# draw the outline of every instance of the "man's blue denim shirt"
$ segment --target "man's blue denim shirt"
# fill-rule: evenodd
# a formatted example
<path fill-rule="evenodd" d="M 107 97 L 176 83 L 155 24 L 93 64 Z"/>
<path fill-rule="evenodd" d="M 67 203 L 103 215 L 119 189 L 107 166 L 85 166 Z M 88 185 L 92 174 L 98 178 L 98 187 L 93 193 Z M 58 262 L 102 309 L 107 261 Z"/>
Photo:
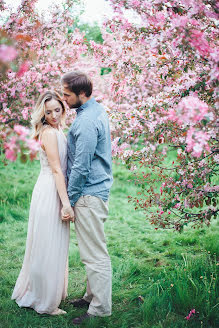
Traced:
<path fill-rule="evenodd" d="M 108 116 L 103 106 L 96 102 L 95 98 L 91 98 L 77 109 L 77 116 L 70 128 L 67 139 L 68 151 L 67 176 L 68 180 L 68 194 L 71 205 L 74 206 L 77 201 L 81 196 L 86 195 L 96 196 L 106 201 L 108 200 L 110 187 L 111 187 L 113 182 L 112 169 L 111 140 Z"/>

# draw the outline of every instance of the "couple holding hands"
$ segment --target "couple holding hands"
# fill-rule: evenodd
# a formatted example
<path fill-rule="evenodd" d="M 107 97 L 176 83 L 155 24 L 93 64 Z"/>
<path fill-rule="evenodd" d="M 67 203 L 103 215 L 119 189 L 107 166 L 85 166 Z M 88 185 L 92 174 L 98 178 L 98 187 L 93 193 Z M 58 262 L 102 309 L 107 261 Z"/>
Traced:
<path fill-rule="evenodd" d="M 81 316 L 73 319 L 73 324 L 81 324 L 84 320 L 97 316 L 110 316 L 112 304 L 111 298 L 112 283 L 111 262 L 107 249 L 104 231 L 104 224 L 108 214 L 108 201 L 109 193 L 113 180 L 112 173 L 111 144 L 109 123 L 107 114 L 102 105 L 96 102 L 92 95 L 92 82 L 88 76 L 82 72 L 74 71 L 65 74 L 61 79 L 62 97 L 54 91 L 47 91 L 39 97 L 32 115 L 33 137 L 41 143 L 39 154 L 40 156 L 41 170 L 33 191 L 29 215 L 28 229 L 25 254 L 22 267 L 13 291 L 12 297 L 20 307 L 30 307 L 40 314 L 45 313 L 52 315 L 66 314 L 59 307 L 60 302 L 67 297 L 68 275 L 68 257 L 70 222 L 74 222 L 76 234 L 81 260 L 85 266 L 87 275 L 87 286 L 85 295 L 80 299 L 70 300 L 71 304 L 76 307 L 84 307 L 88 308 L 87 312 Z M 65 107 L 64 100 L 71 109 L 76 109 L 77 115 L 68 132 L 67 141 L 62 129 L 65 122 Z"/>

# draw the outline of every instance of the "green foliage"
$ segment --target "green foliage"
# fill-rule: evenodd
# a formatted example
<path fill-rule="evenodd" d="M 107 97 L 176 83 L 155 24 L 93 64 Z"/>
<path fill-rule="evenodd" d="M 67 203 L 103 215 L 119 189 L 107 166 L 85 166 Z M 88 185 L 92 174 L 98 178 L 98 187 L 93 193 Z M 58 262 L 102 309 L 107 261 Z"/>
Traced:
<path fill-rule="evenodd" d="M 103 39 L 100 27 L 95 21 L 95 23 L 91 25 L 86 23 L 81 23 L 78 17 L 75 17 L 74 24 L 73 26 L 69 26 L 68 31 L 68 33 L 74 33 L 74 29 L 78 29 L 85 34 L 85 40 L 89 43 L 90 41 L 94 41 L 101 44 L 103 43 Z M 83 11 L 82 9 L 81 14 Z"/>
<path fill-rule="evenodd" d="M 145 214 L 139 210 L 133 211 L 133 205 L 127 202 L 127 195 L 135 196 L 137 188 L 132 181 L 134 175 L 117 162 L 114 166 L 114 183 L 111 194 L 110 203 L 110 214 L 105 226 L 109 252 L 112 260 L 113 274 L 113 312 L 110 318 L 97 318 L 91 322 L 83 324 L 82 327 L 99 328 L 178 328 L 216 328 L 218 324 L 218 279 L 216 258 L 219 254 L 219 247 L 217 235 L 218 225 L 216 221 L 208 228 L 193 230 L 187 228 L 180 234 L 173 231 L 156 231 L 145 219 Z M 54 317 L 46 315 L 40 315 L 29 309 L 21 309 L 10 299 L 14 285 L 22 264 L 25 247 L 28 215 L 31 193 L 39 172 L 39 161 L 23 165 L 18 162 L 0 167 L 0 195 L 1 199 L 0 214 L 3 218 L 0 224 L 0 249 L 1 255 L 0 278 L 0 293 L 1 297 L 0 312 L 0 327 L 15 328 L 46 328 L 73 327 L 71 322 L 72 318 L 83 313 L 83 310 L 77 310 L 68 303 L 68 299 L 83 295 L 85 289 L 86 277 L 84 268 L 81 263 L 73 226 L 71 230 L 69 257 L 69 295 L 67 300 L 61 303 L 60 307 L 68 311 L 67 315 Z M 191 318 L 187 323 L 185 317 L 193 307 L 199 313 Z"/>
<path fill-rule="evenodd" d="M 69 26 L 68 29 L 67 33 L 69 34 L 74 33 L 74 29 L 78 29 L 85 34 L 85 39 L 87 40 L 88 44 L 91 40 L 96 42 L 97 43 L 103 43 L 103 40 L 101 31 L 100 27 L 97 22 L 92 23 L 94 24 L 82 23 L 80 20 L 80 18 L 84 12 L 85 11 L 83 2 L 81 0 L 77 0 L 72 3 L 70 8 L 68 9 L 72 12 L 71 13 L 74 18 L 74 22 L 73 26 Z"/>
<path fill-rule="evenodd" d="M 105 67 L 101 67 L 101 71 L 100 75 L 102 76 L 103 75 L 108 74 L 113 70 L 111 68 Z"/>
<path fill-rule="evenodd" d="M 101 44 L 103 43 L 103 40 L 100 28 L 98 24 L 96 22 L 94 25 L 84 24 L 80 24 L 82 23 L 78 24 L 78 27 L 80 31 L 85 33 L 85 37 L 87 41 L 91 41 L 91 40 Z"/>

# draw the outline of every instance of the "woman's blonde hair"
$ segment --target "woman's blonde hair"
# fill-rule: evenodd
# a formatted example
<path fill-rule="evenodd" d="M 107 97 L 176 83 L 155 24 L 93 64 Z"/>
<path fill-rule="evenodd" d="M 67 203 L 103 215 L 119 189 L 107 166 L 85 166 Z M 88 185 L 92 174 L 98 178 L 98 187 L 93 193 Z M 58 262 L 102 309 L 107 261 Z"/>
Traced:
<path fill-rule="evenodd" d="M 36 140 L 38 140 L 41 132 L 44 126 L 49 124 L 46 121 L 45 116 L 45 112 L 46 108 L 45 107 L 45 103 L 53 99 L 57 100 L 61 105 L 62 107 L 62 115 L 61 122 L 62 126 L 65 126 L 65 119 L 66 109 L 64 104 L 60 95 L 57 91 L 46 91 L 46 92 L 39 96 L 38 100 L 37 101 L 33 112 L 31 116 L 32 132 L 32 137 Z"/>

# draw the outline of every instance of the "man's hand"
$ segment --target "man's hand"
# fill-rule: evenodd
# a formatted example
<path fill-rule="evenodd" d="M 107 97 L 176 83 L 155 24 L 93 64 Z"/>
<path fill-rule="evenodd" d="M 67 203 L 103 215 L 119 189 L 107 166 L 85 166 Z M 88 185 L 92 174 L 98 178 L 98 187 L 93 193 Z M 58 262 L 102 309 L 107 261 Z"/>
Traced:
<path fill-rule="evenodd" d="M 64 221 L 65 222 L 71 220 L 69 221 L 74 222 L 74 219 L 75 217 L 73 208 L 70 206 L 65 206 L 67 207 L 63 207 L 61 211 L 62 217 L 62 221 Z"/>

